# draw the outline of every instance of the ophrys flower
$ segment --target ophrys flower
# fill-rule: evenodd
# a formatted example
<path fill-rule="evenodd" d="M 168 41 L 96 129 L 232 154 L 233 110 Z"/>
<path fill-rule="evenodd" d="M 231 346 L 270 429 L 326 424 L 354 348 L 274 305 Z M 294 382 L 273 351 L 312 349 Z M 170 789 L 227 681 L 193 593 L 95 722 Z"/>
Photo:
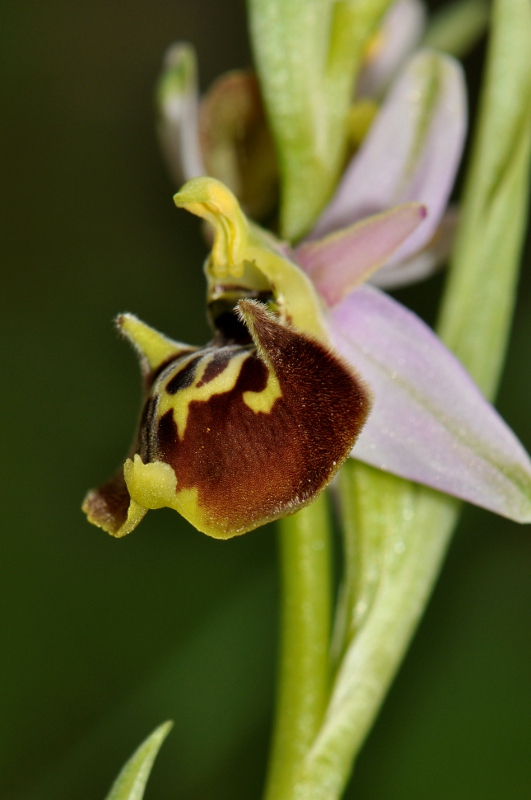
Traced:
<path fill-rule="evenodd" d="M 119 537 L 133 530 L 149 508 L 173 507 L 203 532 L 221 539 L 237 535 L 307 505 L 325 487 L 349 453 L 383 469 L 422 482 L 523 521 L 531 518 L 531 462 L 523 449 L 454 358 L 420 320 L 375 288 L 358 287 L 329 312 L 309 278 L 287 255 L 287 247 L 246 219 L 231 191 L 211 178 L 191 180 L 175 197 L 176 204 L 206 219 L 214 228 L 214 245 L 205 265 L 208 287 L 208 308 L 215 336 L 204 349 L 169 340 L 131 315 L 121 315 L 118 324 L 140 353 L 147 393 L 138 436 L 123 471 L 102 488 L 88 494 L 84 507 L 91 521 Z M 409 217 L 412 228 L 422 223 L 425 209 L 412 203 L 393 213 Z M 375 403 L 358 445 L 354 446 L 369 411 L 372 392 Z"/>

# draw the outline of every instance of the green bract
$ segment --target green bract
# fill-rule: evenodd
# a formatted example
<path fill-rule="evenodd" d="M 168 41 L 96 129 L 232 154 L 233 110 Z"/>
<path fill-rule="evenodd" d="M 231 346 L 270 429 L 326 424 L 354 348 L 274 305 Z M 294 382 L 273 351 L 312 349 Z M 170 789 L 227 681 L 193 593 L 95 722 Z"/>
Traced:
<path fill-rule="evenodd" d="M 281 175 L 281 236 L 290 241 L 298 239 L 308 231 L 333 192 L 343 164 L 347 141 L 347 115 L 351 102 L 355 76 L 359 70 L 365 46 L 392 0 L 383 0 L 249 0 L 251 31 L 257 67 L 271 126 L 276 143 Z"/>

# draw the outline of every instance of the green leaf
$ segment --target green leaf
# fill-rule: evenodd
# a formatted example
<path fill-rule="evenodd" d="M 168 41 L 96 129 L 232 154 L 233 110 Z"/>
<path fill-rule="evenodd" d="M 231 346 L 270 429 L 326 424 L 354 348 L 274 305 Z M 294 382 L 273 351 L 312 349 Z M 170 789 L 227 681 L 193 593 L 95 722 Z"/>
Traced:
<path fill-rule="evenodd" d="M 441 312 L 439 332 L 446 344 L 455 352 L 488 397 L 493 397 L 501 370 L 509 332 L 516 287 L 519 260 L 527 217 L 529 162 L 531 139 L 531 6 L 527 0 L 498 0 L 493 7 L 493 35 L 490 43 L 488 63 L 471 163 L 465 187 L 461 216 L 447 290 Z"/>
<path fill-rule="evenodd" d="M 147 782 L 155 759 L 164 740 L 172 727 L 173 723 L 169 721 L 156 728 L 140 746 L 125 765 L 111 788 L 106 800 L 142 800 Z"/>
<path fill-rule="evenodd" d="M 308 800 L 335 800 L 340 797 L 352 770 L 353 762 L 371 727 L 422 614 L 445 553 L 450 534 L 456 521 L 459 503 L 454 499 L 387 474 L 350 459 L 342 468 L 340 487 L 346 551 L 346 573 L 343 591 L 342 630 L 335 638 L 343 637 L 342 653 L 331 689 L 329 704 L 319 732 L 306 758 L 306 771 L 300 786 L 300 796 Z"/>
<path fill-rule="evenodd" d="M 256 63 L 270 123 L 276 143 L 281 173 L 282 191 L 280 217 L 282 238 L 295 241 L 307 232 L 332 194 L 341 170 L 346 148 L 348 110 L 351 103 L 354 81 L 362 59 L 364 48 L 391 0 L 257 0 L 249 0 L 250 27 Z"/>
<path fill-rule="evenodd" d="M 489 3 L 485 0 L 458 0 L 444 6 L 437 12 L 432 17 L 422 42 L 422 46 L 446 52 L 458 58 L 464 57 L 472 48 L 486 31 L 489 19 Z"/>

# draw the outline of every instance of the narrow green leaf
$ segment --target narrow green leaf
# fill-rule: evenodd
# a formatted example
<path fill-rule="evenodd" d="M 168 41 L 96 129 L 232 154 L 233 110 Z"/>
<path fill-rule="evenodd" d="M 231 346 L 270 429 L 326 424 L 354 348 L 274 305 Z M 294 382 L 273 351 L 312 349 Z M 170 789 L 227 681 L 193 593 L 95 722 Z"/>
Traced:
<path fill-rule="evenodd" d="M 454 499 L 387 474 L 355 461 L 349 461 L 342 469 L 341 498 L 349 501 L 345 523 L 349 625 L 345 626 L 345 645 L 332 688 L 328 708 L 318 735 L 306 759 L 305 783 L 301 782 L 300 796 L 308 800 L 338 800 L 350 775 L 354 761 L 373 723 L 421 616 L 438 572 L 458 513 L 459 503 Z"/>
<path fill-rule="evenodd" d="M 439 333 L 447 345 L 455 352 L 488 397 L 492 397 L 498 382 L 506 347 L 515 294 L 519 260 L 527 214 L 529 159 L 531 136 L 531 7 L 528 0 L 498 0 L 493 7 L 493 31 L 477 129 L 470 168 L 465 187 L 461 219 L 446 293 L 441 311 Z"/>
<path fill-rule="evenodd" d="M 173 723 L 169 721 L 156 728 L 140 746 L 125 765 L 111 788 L 106 800 L 142 800 L 147 782 L 155 759 L 164 740 L 172 727 Z"/>
<path fill-rule="evenodd" d="M 331 195 L 337 182 L 345 154 L 347 130 L 347 114 L 352 98 L 354 80 L 360 65 L 365 46 L 391 0 L 340 0 L 334 3 L 329 0 L 249 0 L 250 27 L 255 58 L 269 118 L 276 144 L 281 172 L 282 189 L 281 206 L 281 235 L 288 240 L 296 240 L 308 231 Z"/>
<path fill-rule="evenodd" d="M 485 0 L 457 0 L 444 6 L 437 12 L 432 17 L 422 42 L 423 46 L 446 52 L 458 58 L 464 57 L 472 48 L 486 31 L 489 18 L 489 3 Z"/>

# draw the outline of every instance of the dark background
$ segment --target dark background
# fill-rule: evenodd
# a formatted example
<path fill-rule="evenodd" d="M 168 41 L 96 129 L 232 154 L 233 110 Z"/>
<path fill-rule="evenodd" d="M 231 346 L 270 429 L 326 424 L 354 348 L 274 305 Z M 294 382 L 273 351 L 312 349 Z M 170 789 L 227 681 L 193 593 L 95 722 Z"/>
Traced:
<path fill-rule="evenodd" d="M 198 344 L 207 339 L 201 269 L 204 249 L 196 220 L 172 207 L 172 188 L 158 154 L 152 123 L 152 89 L 165 47 L 175 39 L 188 39 L 197 46 L 203 89 L 221 71 L 250 63 L 243 1 L 95 0 L 91 2 L 3 0 L 1 38 L 1 116 L 2 257 L 1 522 L 0 796 L 8 800 L 95 800 L 103 797 L 123 762 L 154 726 L 171 717 L 176 725 L 159 756 L 146 798 L 193 800 L 258 797 L 264 773 L 273 693 L 277 610 L 274 533 L 271 526 L 228 543 L 209 540 L 169 510 L 151 512 L 136 533 L 119 542 L 86 523 L 78 508 L 85 491 L 113 471 L 126 451 L 137 415 L 140 391 L 135 357 L 113 332 L 112 319 L 119 311 L 130 310 L 173 337 Z M 373 800 L 529 798 L 531 782 L 531 531 L 476 509 L 467 508 L 423 624 L 360 758 L 348 796 Z M 527 446 L 531 448 L 529 353 L 531 346 L 531 275 L 525 262 L 519 304 L 498 407 Z M 430 318 L 443 278 L 401 295 Z M 479 46 L 467 64 L 476 75 L 483 51 Z"/>

